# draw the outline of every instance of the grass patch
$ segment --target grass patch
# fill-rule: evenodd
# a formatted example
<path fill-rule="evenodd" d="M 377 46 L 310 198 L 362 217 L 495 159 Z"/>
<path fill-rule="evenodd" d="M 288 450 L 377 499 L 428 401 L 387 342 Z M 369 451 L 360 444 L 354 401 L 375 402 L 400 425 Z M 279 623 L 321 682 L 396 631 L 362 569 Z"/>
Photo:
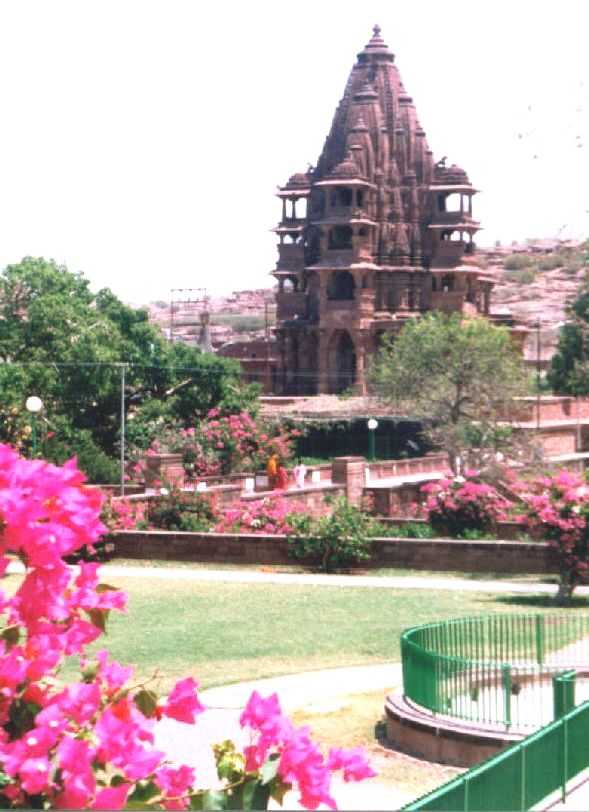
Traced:
<path fill-rule="evenodd" d="M 129 592 L 129 617 L 112 614 L 107 636 L 98 641 L 98 647 L 107 647 L 116 659 L 136 665 L 138 677 L 146 678 L 158 670 L 162 676 L 161 688 L 166 691 L 178 677 L 193 674 L 205 687 L 308 670 L 394 661 L 400 660 L 399 637 L 404 628 L 437 619 L 497 612 L 516 611 L 516 607 L 490 594 L 415 590 L 379 590 L 334 587 L 203 583 L 117 577 L 105 575 L 105 580 Z M 577 599 L 578 605 L 568 613 L 589 608 L 589 599 Z"/>
<path fill-rule="evenodd" d="M 429 791 L 452 778 L 464 770 L 417 759 L 380 744 L 384 719 L 383 708 L 384 698 L 380 691 L 336 698 L 331 708 L 326 704 L 308 707 L 294 713 L 292 717 L 297 725 L 310 725 L 314 735 L 326 747 L 364 747 L 371 764 L 378 774 L 376 780 L 381 783 L 390 784 L 401 791 L 417 796 Z"/>

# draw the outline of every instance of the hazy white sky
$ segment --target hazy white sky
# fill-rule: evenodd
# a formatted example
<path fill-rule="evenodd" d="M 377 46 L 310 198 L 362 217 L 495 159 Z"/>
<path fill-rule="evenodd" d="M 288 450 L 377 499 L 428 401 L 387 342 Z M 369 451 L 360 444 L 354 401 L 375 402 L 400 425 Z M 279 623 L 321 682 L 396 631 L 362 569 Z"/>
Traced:
<path fill-rule="evenodd" d="M 361 0 L 325 0 L 204 2 L 200 0 L 2 0 L 0 10 L 0 266 L 28 255 L 51 257 L 87 274 L 94 288 L 109 286 L 123 299 L 136 303 L 169 298 L 171 287 L 207 287 L 211 293 L 269 285 L 276 257 L 275 238 L 269 231 L 280 215 L 275 186 L 317 160 L 351 67 L 378 22 L 414 101 L 436 160 L 443 156 L 463 166 L 482 193 L 475 198 L 475 213 L 484 226 L 479 243 L 558 235 L 589 236 L 589 3 L 585 0 L 544 1 L 504 0 Z"/>

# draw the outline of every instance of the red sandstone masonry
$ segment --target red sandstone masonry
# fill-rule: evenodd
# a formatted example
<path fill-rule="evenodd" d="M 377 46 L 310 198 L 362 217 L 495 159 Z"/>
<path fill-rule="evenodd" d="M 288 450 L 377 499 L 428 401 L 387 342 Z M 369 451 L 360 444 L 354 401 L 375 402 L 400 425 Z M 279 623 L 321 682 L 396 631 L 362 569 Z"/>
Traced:
<path fill-rule="evenodd" d="M 442 571 L 517 573 L 552 573 L 558 570 L 556 555 L 547 544 L 538 542 L 392 539 L 374 539 L 372 548 L 373 556 L 370 562 L 362 562 L 362 568 L 371 567 L 409 568 Z M 293 559 L 289 558 L 287 538 L 283 536 L 201 533 L 176 533 L 160 531 L 120 531 L 111 535 L 115 548 L 115 556 L 145 560 L 169 560 L 203 562 L 272 565 L 293 564 Z"/>

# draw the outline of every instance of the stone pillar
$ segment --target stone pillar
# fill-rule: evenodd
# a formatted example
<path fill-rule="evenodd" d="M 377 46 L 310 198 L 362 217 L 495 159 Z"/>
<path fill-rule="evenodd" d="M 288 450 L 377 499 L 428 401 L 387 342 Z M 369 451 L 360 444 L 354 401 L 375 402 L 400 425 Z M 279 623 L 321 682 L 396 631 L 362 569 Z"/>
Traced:
<path fill-rule="evenodd" d="M 364 457 L 358 457 L 351 456 L 347 457 L 338 457 L 333 459 L 332 464 L 332 484 L 345 484 L 345 493 L 346 497 L 351 504 L 360 507 L 361 505 L 365 484 L 365 475 L 366 461 Z"/>
<path fill-rule="evenodd" d="M 180 488 L 184 487 L 184 479 L 185 475 L 182 460 L 182 454 L 178 453 L 163 453 L 165 454 L 150 455 L 144 458 L 145 474 L 145 483 L 148 488 L 159 488 L 170 484 Z"/>
<path fill-rule="evenodd" d="M 366 395 L 366 389 L 365 370 L 366 366 L 365 362 L 366 351 L 362 333 L 354 331 L 352 335 L 354 343 L 356 359 L 356 379 L 354 389 L 356 394 L 362 396 Z"/>
<path fill-rule="evenodd" d="M 328 362 L 328 352 L 329 332 L 324 329 L 318 329 L 318 394 L 325 394 L 329 393 L 330 374 Z"/>

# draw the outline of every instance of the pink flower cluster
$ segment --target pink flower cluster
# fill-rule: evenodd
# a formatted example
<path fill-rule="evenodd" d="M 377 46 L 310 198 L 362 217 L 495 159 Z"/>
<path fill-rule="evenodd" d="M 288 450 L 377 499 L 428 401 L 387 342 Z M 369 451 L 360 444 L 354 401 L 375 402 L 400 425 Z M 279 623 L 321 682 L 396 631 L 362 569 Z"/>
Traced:
<path fill-rule="evenodd" d="M 197 426 L 177 431 L 165 431 L 161 438 L 153 443 L 147 454 L 155 454 L 165 450 L 183 453 L 186 474 L 191 478 L 223 475 L 233 472 L 263 470 L 270 455 L 276 452 L 284 461 L 292 455 L 292 441 L 300 432 L 288 430 L 255 419 L 247 412 L 229 415 L 221 415 L 218 409 L 212 409 Z"/>
<path fill-rule="evenodd" d="M 587 521 L 589 513 L 589 487 L 579 475 L 564 470 L 551 477 L 540 477 L 530 481 L 520 481 L 514 485 L 522 500 L 525 509 L 518 519 L 529 529 L 541 528 L 542 534 L 560 553 L 561 565 L 569 574 L 572 579 L 578 581 L 589 573 L 589 552 L 588 548 L 589 532 Z"/>
<path fill-rule="evenodd" d="M 136 501 L 125 498 L 119 498 L 110 496 L 104 501 L 101 518 L 109 531 L 130 530 L 137 528 L 137 523 L 146 521 L 145 504 L 140 501 Z"/>
<path fill-rule="evenodd" d="M 10 553 L 18 555 L 27 567 L 25 575 L 13 598 L 0 593 L 0 610 L 7 618 L 0 636 L 0 771 L 5 779 L 0 784 L 0 806 L 4 808 L 120 809 L 129 804 L 176 810 L 187 809 L 194 794 L 195 772 L 190 766 L 168 764 L 164 753 L 154 748 L 154 727 L 163 715 L 191 725 L 204 710 L 197 693 L 198 684 L 191 678 L 180 680 L 164 701 L 144 686 L 129 686 L 132 670 L 110 659 L 105 649 L 90 658 L 84 649 L 102 634 L 110 610 L 125 610 L 126 595 L 98 581 L 98 564 L 82 563 L 78 569 L 67 567 L 62 558 L 96 542 L 105 529 L 99 518 L 103 495 L 87 487 L 73 460 L 61 468 L 41 461 L 25 461 L 7 446 L 0 446 L 0 570 L 6 572 Z M 317 794 L 328 796 L 328 778 L 322 778 L 321 789 L 314 790 L 311 761 L 320 764 L 317 747 L 307 738 L 296 747 L 286 734 L 270 742 L 268 751 L 284 760 L 283 780 L 301 782 L 301 794 L 313 804 Z M 318 770 L 344 769 L 344 776 L 360 778 L 370 773 L 360 753 L 331 756 Z M 82 678 L 65 686 L 56 678 L 65 657 L 79 657 Z M 263 782 L 261 774 L 244 772 L 241 781 L 226 791 L 235 793 L 252 780 Z M 310 764 L 306 772 L 298 756 Z"/>
<path fill-rule="evenodd" d="M 446 478 L 424 485 L 421 490 L 428 496 L 425 505 L 428 518 L 434 529 L 444 530 L 452 536 L 458 536 L 467 530 L 485 531 L 491 529 L 496 522 L 504 518 L 510 505 L 493 487 L 481 481 L 476 471 L 466 470 L 463 476 L 457 476 L 452 479 Z"/>
<path fill-rule="evenodd" d="M 369 766 L 360 748 L 348 750 L 337 748 L 331 749 L 326 760 L 317 745 L 312 741 L 307 727 L 297 728 L 283 715 L 276 693 L 264 699 L 254 690 L 240 718 L 241 727 L 248 727 L 252 733 L 252 741 L 244 750 L 247 772 L 255 772 L 268 760 L 277 761 L 277 774 L 284 783 L 297 785 L 300 792 L 299 802 L 307 809 L 315 809 L 322 803 L 335 810 L 336 804 L 330 793 L 331 772 L 342 769 L 344 781 L 356 781 L 371 777 L 376 774 Z"/>
<path fill-rule="evenodd" d="M 288 535 L 292 530 L 288 522 L 288 517 L 291 513 L 300 511 L 300 505 L 289 502 L 284 497 L 268 497 L 263 499 L 241 503 L 234 507 L 226 509 L 222 513 L 221 519 L 215 527 L 215 532 L 224 533 L 276 534 L 281 535 Z"/>

